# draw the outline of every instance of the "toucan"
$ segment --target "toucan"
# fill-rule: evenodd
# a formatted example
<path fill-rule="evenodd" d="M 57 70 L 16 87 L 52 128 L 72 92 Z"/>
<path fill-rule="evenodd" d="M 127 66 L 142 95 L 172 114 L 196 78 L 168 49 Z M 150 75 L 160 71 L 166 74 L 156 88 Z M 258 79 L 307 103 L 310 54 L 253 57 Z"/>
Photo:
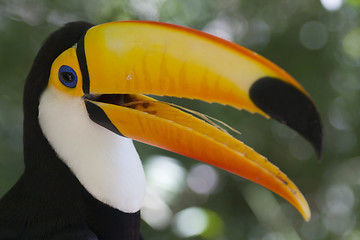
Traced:
<path fill-rule="evenodd" d="M 319 114 L 309 95 L 300 84 L 286 72 L 268 60 L 243 47 L 200 31 L 166 23 L 146 21 L 118 21 L 98 25 L 82 22 L 68 23 L 50 35 L 38 52 L 25 83 L 23 100 L 24 122 L 24 172 L 16 183 L 0 201 L 0 239 L 53 240 L 142 240 L 140 232 L 140 213 L 145 193 L 145 176 L 141 161 L 133 144 L 133 140 L 171 151 L 215 166 L 259 184 L 285 198 L 309 221 L 311 215 L 307 201 L 292 181 L 278 168 L 257 152 L 232 136 L 208 119 L 171 103 L 155 100 L 152 96 L 165 96 L 194 99 L 227 105 L 278 120 L 296 131 L 311 143 L 320 157 L 322 146 L 322 129 Z"/>

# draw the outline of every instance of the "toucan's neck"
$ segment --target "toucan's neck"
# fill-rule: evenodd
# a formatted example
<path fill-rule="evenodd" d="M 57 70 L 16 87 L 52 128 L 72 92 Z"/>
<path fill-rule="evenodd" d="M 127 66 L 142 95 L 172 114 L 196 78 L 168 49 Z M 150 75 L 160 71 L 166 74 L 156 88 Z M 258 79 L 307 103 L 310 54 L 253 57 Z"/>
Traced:
<path fill-rule="evenodd" d="M 61 161 L 44 136 L 37 121 L 33 121 L 25 118 L 24 131 L 24 152 L 26 165 L 24 174 L 13 188 L 0 202 L 0 239 L 3 231 L 10 229 L 16 232 L 22 232 L 29 236 L 39 236 L 38 233 L 50 234 L 61 231 L 68 226 L 74 229 L 81 228 L 88 229 L 96 234 L 99 239 L 115 240 L 122 239 L 136 240 L 140 239 L 140 213 L 125 213 L 111 207 L 99 201 L 89 194 L 67 166 Z"/>
<path fill-rule="evenodd" d="M 97 124 L 90 119 L 83 98 L 69 96 L 50 86 L 41 95 L 39 106 L 39 124 L 44 135 L 61 160 L 68 166 L 79 181 L 91 195 L 100 201 L 112 207 L 124 212 L 133 213 L 139 211 L 142 206 L 145 193 L 145 177 L 141 161 L 131 140 L 120 136 Z"/>
<path fill-rule="evenodd" d="M 0 200 L 0 239 L 2 239 L 4 232 L 8 231 L 13 232 L 15 239 L 19 239 L 20 236 L 30 238 L 36 236 L 55 234 L 67 224 L 70 226 L 79 227 L 85 223 L 87 210 L 81 195 L 81 185 L 65 165 L 58 159 L 56 154 L 52 149 L 41 132 L 39 125 L 25 114 L 24 129 L 24 149 L 25 171 L 13 188 Z M 24 234 L 19 236 L 16 234 Z"/>

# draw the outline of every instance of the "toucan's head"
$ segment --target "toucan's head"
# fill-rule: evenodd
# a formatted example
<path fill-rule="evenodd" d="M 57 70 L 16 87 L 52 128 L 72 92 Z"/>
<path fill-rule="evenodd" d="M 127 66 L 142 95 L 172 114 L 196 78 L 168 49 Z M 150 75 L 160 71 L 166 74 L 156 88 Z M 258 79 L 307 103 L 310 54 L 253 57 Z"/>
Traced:
<path fill-rule="evenodd" d="M 38 54 L 27 81 L 24 99 L 25 121 L 38 121 L 44 135 L 61 160 L 65 162 L 86 189 L 96 198 L 125 212 L 135 212 L 141 207 L 145 182 L 140 161 L 130 139 L 136 140 L 205 162 L 241 176 L 264 186 L 285 198 L 299 210 L 307 221 L 310 217 L 309 207 L 302 194 L 287 176 L 265 158 L 244 144 L 213 125 L 166 103 L 157 101 L 142 94 L 182 97 L 224 104 L 276 119 L 297 131 L 313 145 L 319 156 L 321 151 L 322 132 L 319 116 L 307 93 L 291 76 L 264 58 L 235 44 L 195 30 L 164 23 L 137 21 L 107 23 L 95 26 L 84 22 L 71 23 L 51 35 Z"/>

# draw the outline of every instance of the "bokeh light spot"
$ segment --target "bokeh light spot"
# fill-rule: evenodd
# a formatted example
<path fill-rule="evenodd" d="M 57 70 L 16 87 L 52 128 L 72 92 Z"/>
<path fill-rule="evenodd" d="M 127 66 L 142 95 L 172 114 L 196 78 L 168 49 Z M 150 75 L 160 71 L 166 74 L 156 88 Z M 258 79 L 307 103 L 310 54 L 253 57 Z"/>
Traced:
<path fill-rule="evenodd" d="M 336 70 L 331 74 L 330 78 L 330 82 L 333 89 L 339 93 L 343 95 L 355 94 L 357 95 L 360 90 L 360 83 L 357 71 L 340 70 Z"/>
<path fill-rule="evenodd" d="M 171 222 L 173 215 L 171 210 L 167 204 L 161 199 L 160 199 L 148 186 L 146 195 L 144 200 L 144 204 L 141 210 L 141 215 L 142 219 L 146 222 L 153 228 L 157 230 L 164 230 Z"/>
<path fill-rule="evenodd" d="M 356 59 L 360 60 L 360 28 L 356 28 L 347 33 L 343 41 L 343 48 L 345 53 L 349 56 Z"/>
<path fill-rule="evenodd" d="M 249 21 L 248 22 L 249 26 L 248 27 L 247 32 L 242 41 L 244 45 L 252 49 L 256 49 L 258 50 L 262 49 L 266 47 L 270 41 L 271 36 L 270 29 L 268 23 L 267 23 L 261 19 L 256 18 Z"/>
<path fill-rule="evenodd" d="M 348 187 L 345 185 L 334 185 L 336 186 L 332 186 L 327 190 L 326 195 L 326 206 L 329 212 L 340 213 L 350 213 L 354 205 L 355 200 L 353 191 Z"/>
<path fill-rule="evenodd" d="M 233 27 L 229 24 L 229 20 L 227 18 L 223 17 L 220 17 L 208 23 L 203 29 L 203 31 L 221 38 L 225 39 L 229 41 L 233 41 L 234 37 L 233 31 Z"/>
<path fill-rule="evenodd" d="M 158 20 L 159 16 L 159 9 L 165 0 L 146 0 L 148 1 L 142 0 L 132 0 L 134 1 L 130 1 L 130 5 L 131 5 L 134 11 L 141 15 L 147 20 Z"/>
<path fill-rule="evenodd" d="M 321 0 L 321 3 L 326 10 L 331 11 L 335 11 L 342 7 L 343 0 Z"/>
<path fill-rule="evenodd" d="M 339 97 L 333 101 L 330 106 L 328 111 L 329 121 L 333 127 L 339 130 L 347 130 L 351 129 L 350 122 L 349 118 L 350 118 L 349 114 L 344 107 L 344 102 L 342 98 Z"/>
<path fill-rule="evenodd" d="M 193 167 L 189 171 L 187 179 L 187 183 L 190 189 L 199 194 L 209 194 L 215 191 L 219 183 L 219 178 L 217 173 L 214 169 L 214 168 L 208 165 L 202 164 L 198 164 Z"/>
<path fill-rule="evenodd" d="M 326 208 L 324 208 L 325 212 L 325 217 L 324 222 L 329 231 L 336 234 L 340 235 L 344 233 L 348 232 L 352 230 L 355 224 L 356 217 L 353 213 L 352 209 L 354 205 L 354 193 L 350 188 L 345 185 L 334 185 L 329 188 L 326 193 Z"/>
<path fill-rule="evenodd" d="M 178 193 L 180 193 L 184 189 L 185 185 L 185 179 L 186 171 L 180 164 L 176 159 L 168 157 L 162 156 L 154 156 L 149 158 L 144 166 L 145 171 L 148 185 L 166 202 L 171 203 Z"/>
<path fill-rule="evenodd" d="M 311 145 L 303 138 L 299 136 L 297 136 L 290 141 L 289 150 L 292 156 L 295 158 L 299 160 L 304 160 L 308 159 L 312 156 L 314 152 L 312 149 Z"/>
<path fill-rule="evenodd" d="M 195 207 L 191 207 L 181 211 L 180 212 L 176 214 L 174 221 L 174 232 L 179 236 L 185 238 L 199 235 L 205 231 L 209 223 L 208 218 L 206 213 L 203 209 Z"/>
<path fill-rule="evenodd" d="M 328 39 L 328 35 L 326 27 L 321 23 L 316 21 L 311 21 L 306 23 L 301 27 L 299 37 L 302 44 L 305 47 L 312 50 L 316 50 L 321 48 L 326 44 Z"/>

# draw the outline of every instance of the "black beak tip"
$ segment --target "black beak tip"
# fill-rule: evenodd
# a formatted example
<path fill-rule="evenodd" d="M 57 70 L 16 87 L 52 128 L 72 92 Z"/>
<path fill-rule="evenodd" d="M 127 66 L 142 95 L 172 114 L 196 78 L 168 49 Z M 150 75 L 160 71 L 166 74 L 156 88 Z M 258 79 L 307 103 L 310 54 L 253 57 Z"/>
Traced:
<path fill-rule="evenodd" d="M 293 86 L 279 79 L 268 77 L 264 77 L 255 82 L 250 89 L 250 97 L 254 104 L 266 113 L 271 117 L 288 126 L 296 131 L 311 143 L 317 154 L 319 160 L 321 160 L 323 139 L 322 135 L 322 126 L 319 114 L 314 104 L 310 98 Z"/>

